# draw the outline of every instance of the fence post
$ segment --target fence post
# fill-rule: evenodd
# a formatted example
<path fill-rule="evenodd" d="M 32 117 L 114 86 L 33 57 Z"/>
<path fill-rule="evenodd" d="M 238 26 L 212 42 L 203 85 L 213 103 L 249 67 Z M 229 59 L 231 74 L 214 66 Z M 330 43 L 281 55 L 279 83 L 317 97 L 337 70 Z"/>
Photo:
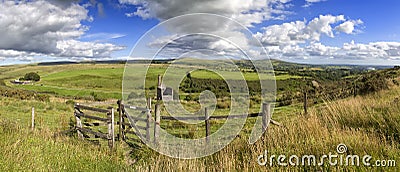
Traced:
<path fill-rule="evenodd" d="M 271 116 L 270 103 L 265 103 L 265 101 L 262 105 L 262 132 L 265 132 L 267 130 L 268 124 L 269 124 L 271 120 Z"/>
<path fill-rule="evenodd" d="M 118 139 L 119 141 L 124 140 L 125 140 L 124 135 L 125 135 L 123 131 L 124 127 L 123 129 L 124 122 L 122 111 L 121 100 L 119 100 L 117 101 L 118 107 L 119 123 L 119 132 Z"/>
<path fill-rule="evenodd" d="M 111 150 L 113 149 L 115 141 L 114 132 L 114 108 L 111 108 L 111 112 L 109 112 L 107 113 L 108 121 L 108 144 Z"/>
<path fill-rule="evenodd" d="M 307 115 L 307 92 L 304 92 L 304 98 L 303 102 L 304 100 L 303 105 L 304 111 L 304 115 Z"/>
<path fill-rule="evenodd" d="M 205 107 L 204 111 L 205 109 L 205 120 L 206 134 L 206 142 L 210 141 L 209 140 L 208 137 L 210 134 L 210 129 L 209 116 L 207 107 Z"/>
<path fill-rule="evenodd" d="M 161 109 L 160 108 L 160 104 L 157 103 L 155 106 L 155 118 L 154 133 L 154 143 L 157 144 L 158 142 L 158 138 L 160 126 L 160 113 Z"/>
<path fill-rule="evenodd" d="M 81 117 L 76 114 L 76 110 L 78 110 L 80 109 L 76 106 L 79 105 L 78 103 L 74 105 L 74 115 L 76 119 L 76 123 L 78 138 L 79 138 L 83 139 L 84 138 L 83 134 L 80 130 L 81 127 L 82 129 L 82 123 L 80 118 Z"/>
<path fill-rule="evenodd" d="M 162 100 L 162 88 L 161 79 L 162 81 L 161 75 L 158 75 L 158 79 L 157 92 L 157 97 L 156 95 L 157 100 Z"/>
<path fill-rule="evenodd" d="M 35 117 L 34 112 L 35 114 L 34 109 L 34 107 L 32 107 L 32 111 L 31 116 L 32 116 L 31 123 L 31 127 L 33 131 L 34 129 L 34 125 Z"/>
<path fill-rule="evenodd" d="M 149 144 L 150 140 L 150 129 L 151 115 L 149 108 L 147 111 L 146 126 L 146 140 Z"/>
<path fill-rule="evenodd" d="M 152 103 L 151 102 L 151 97 L 148 97 L 147 102 L 147 110 L 148 108 L 151 112 Z"/>

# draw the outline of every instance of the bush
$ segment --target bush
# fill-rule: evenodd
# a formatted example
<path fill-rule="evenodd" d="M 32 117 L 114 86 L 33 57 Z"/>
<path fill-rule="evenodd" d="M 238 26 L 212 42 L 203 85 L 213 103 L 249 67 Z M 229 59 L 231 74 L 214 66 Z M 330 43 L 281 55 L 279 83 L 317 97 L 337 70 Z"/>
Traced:
<path fill-rule="evenodd" d="M 225 109 L 230 108 L 230 102 L 228 101 L 218 101 L 216 106 L 217 106 L 218 109 Z"/>
<path fill-rule="evenodd" d="M 68 105 L 74 105 L 75 103 L 75 101 L 71 100 L 67 100 L 66 103 Z"/>
<path fill-rule="evenodd" d="M 49 95 L 43 94 L 36 94 L 35 97 L 35 99 L 43 102 L 49 102 L 50 100 L 50 99 Z"/>
<path fill-rule="evenodd" d="M 25 74 L 24 79 L 25 80 L 39 81 L 40 79 L 40 78 L 39 74 L 38 74 L 34 72 L 32 72 Z"/>
<path fill-rule="evenodd" d="M 150 85 L 149 90 L 155 90 L 157 88 L 155 86 L 151 86 Z"/>
<path fill-rule="evenodd" d="M 193 97 L 190 95 L 186 95 L 184 99 L 185 101 L 189 101 L 193 100 Z"/>

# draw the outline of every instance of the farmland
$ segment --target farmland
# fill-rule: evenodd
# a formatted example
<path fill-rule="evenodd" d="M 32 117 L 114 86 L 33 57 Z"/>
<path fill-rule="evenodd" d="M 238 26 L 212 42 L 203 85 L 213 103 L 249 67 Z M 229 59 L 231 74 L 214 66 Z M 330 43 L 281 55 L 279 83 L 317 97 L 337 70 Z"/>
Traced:
<path fill-rule="evenodd" d="M 266 135 L 251 146 L 247 142 L 254 120 L 249 119 L 243 130 L 232 143 L 216 154 L 203 158 L 191 160 L 179 160 L 162 155 L 137 142 L 135 148 L 123 143 L 117 144 L 117 151 L 111 153 L 101 142 L 100 146 L 87 141 L 76 139 L 76 133 L 56 134 L 69 129 L 74 122 L 73 113 L 73 102 L 77 102 L 90 104 L 99 101 L 114 102 L 121 97 L 124 64 L 85 63 L 81 64 L 0 66 L 1 79 L 3 81 L 0 99 L 0 135 L 1 139 L 0 166 L 2 171 L 31 169 L 35 171 L 51 170 L 88 171 L 106 170 L 111 171 L 159 171 L 164 170 L 195 171 L 205 171 L 204 165 L 213 171 L 230 170 L 260 171 L 271 170 L 283 170 L 278 166 L 259 166 L 256 158 L 266 150 L 271 154 L 321 154 L 335 151 L 338 143 L 345 143 L 352 154 L 369 154 L 375 159 L 394 159 L 399 163 L 400 151 L 400 125 L 400 103 L 399 70 L 387 68 L 376 71 L 369 71 L 361 67 L 319 66 L 294 64 L 278 61 L 273 61 L 277 83 L 277 106 L 274 110 L 273 118 L 281 123 L 286 127 L 270 126 Z M 187 132 L 193 132 L 196 137 L 203 137 L 203 124 L 175 128 L 177 124 L 166 122 L 160 126 L 177 135 L 181 133 L 182 137 L 188 137 Z M 185 107 L 192 110 L 199 109 L 197 95 L 206 88 L 200 87 L 196 91 L 184 85 L 181 100 Z M 203 70 L 197 70 L 191 73 L 192 81 L 201 84 L 207 82 L 221 83 L 221 78 L 211 72 Z M 156 64 L 149 70 L 146 90 L 153 95 L 157 81 L 156 76 L 166 70 L 166 64 Z M 9 82 L 29 72 L 37 72 L 41 77 L 40 81 L 30 85 L 14 85 Z M 219 106 L 213 115 L 227 114 L 229 101 L 224 93 L 218 99 Z M 301 98 L 303 87 L 308 89 L 310 109 L 308 115 L 303 115 Z M 332 170 L 381 170 L 376 167 L 337 166 Z M 257 82 L 257 74 L 248 71 L 244 76 L 250 88 L 257 87 L 252 85 Z M 32 131 L 29 127 L 31 107 L 35 107 L 37 116 L 36 129 Z M 256 94 L 251 97 L 251 112 L 258 112 L 261 103 Z M 330 170 L 329 166 L 326 164 L 318 167 L 289 167 L 298 170 Z M 214 121 L 212 131 L 216 131 L 223 121 Z M 31 94 L 36 95 L 45 95 L 48 99 L 29 98 Z M 311 81 L 317 81 L 321 89 L 312 88 Z M 384 167 L 384 171 L 396 171 L 397 167 Z M 19 90 L 14 94 L 9 94 L 11 90 Z M 335 92 L 338 97 L 328 97 Z M 246 70 L 246 64 L 242 63 L 242 67 Z M 356 83 L 357 89 L 353 89 Z"/>

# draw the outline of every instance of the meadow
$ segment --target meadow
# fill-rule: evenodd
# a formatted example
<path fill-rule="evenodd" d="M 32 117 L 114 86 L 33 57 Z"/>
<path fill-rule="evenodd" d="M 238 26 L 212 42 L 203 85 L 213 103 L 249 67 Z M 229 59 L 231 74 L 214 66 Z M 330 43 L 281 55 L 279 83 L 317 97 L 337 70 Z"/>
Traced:
<path fill-rule="evenodd" d="M 77 139 L 76 133 L 59 134 L 63 131 L 70 129 L 74 122 L 73 113 L 73 102 L 91 104 L 99 100 L 114 102 L 121 97 L 121 84 L 124 64 L 71 64 L 42 66 L 32 65 L 0 67 L 1 79 L 6 84 L 1 86 L 10 89 L 32 90 L 38 94 L 44 94 L 49 96 L 49 100 L 27 99 L 22 100 L 17 97 L 0 96 L 0 146 L 3 148 L 0 153 L 0 171 L 18 171 L 22 170 L 43 171 L 179 171 L 278 171 L 294 170 L 298 171 L 311 170 L 334 171 L 398 171 L 398 167 L 338 166 L 331 166 L 326 162 L 321 166 L 299 166 L 259 165 L 256 160 L 267 150 L 269 154 L 299 155 L 312 154 L 318 156 L 332 152 L 336 152 L 336 146 L 341 143 L 347 144 L 348 151 L 344 154 L 361 155 L 368 154 L 372 156 L 371 162 L 378 160 L 395 160 L 398 164 L 400 155 L 400 86 L 393 84 L 393 80 L 400 81 L 398 71 L 387 89 L 380 90 L 363 95 L 334 99 L 327 97 L 319 97 L 318 102 L 309 108 L 307 115 L 303 114 L 301 102 L 294 102 L 289 105 L 276 107 L 272 118 L 283 124 L 283 127 L 271 125 L 261 139 L 250 146 L 247 142 L 254 120 L 249 118 L 242 131 L 233 142 L 217 153 L 207 157 L 190 160 L 179 160 L 162 155 L 148 148 L 139 142 L 135 143 L 117 142 L 116 151 L 110 153 L 105 143 L 95 144 L 89 141 Z M 183 126 L 177 129 L 175 124 L 171 122 L 162 122 L 161 126 L 172 133 L 186 137 L 190 136 L 189 132 L 193 132 L 195 137 L 203 137 L 204 124 L 192 126 Z M 16 79 L 31 71 L 41 74 L 41 81 L 30 85 L 13 85 L 8 81 Z M 148 90 L 154 92 L 150 87 L 156 84 L 156 76 L 165 69 L 162 64 L 151 69 Z M 277 76 L 277 80 L 282 82 L 295 81 L 304 77 L 297 75 L 292 75 L 288 72 Z M 192 73 L 192 77 L 200 79 L 220 79 L 210 73 L 202 70 Z M 35 107 L 36 115 L 36 126 L 35 130 L 30 130 L 30 119 L 31 107 Z M 183 101 L 187 108 L 197 109 L 196 100 Z M 216 131 L 223 121 L 213 121 L 212 131 Z M 218 108 L 215 115 L 227 114 L 227 108 Z M 247 80 L 252 81 L 256 79 L 253 74 L 243 74 Z M 313 71 L 326 70 L 322 67 L 310 66 Z M 259 104 L 255 103 L 251 110 L 256 113 L 259 108 Z M 288 90 L 278 90 L 278 94 Z M 297 88 L 292 91 L 297 92 Z"/>

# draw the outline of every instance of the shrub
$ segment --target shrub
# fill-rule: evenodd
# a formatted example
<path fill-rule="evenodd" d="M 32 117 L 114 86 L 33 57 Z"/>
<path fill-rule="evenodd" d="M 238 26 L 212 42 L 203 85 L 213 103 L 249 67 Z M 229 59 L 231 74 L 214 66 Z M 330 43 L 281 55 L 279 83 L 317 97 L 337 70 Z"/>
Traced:
<path fill-rule="evenodd" d="M 156 86 L 151 86 L 150 85 L 149 90 L 155 90 L 156 88 Z"/>
<path fill-rule="evenodd" d="M 25 74 L 24 79 L 25 80 L 39 81 L 40 79 L 40 78 L 39 74 L 38 74 L 34 72 L 32 72 Z"/>
<path fill-rule="evenodd" d="M 49 95 L 43 94 L 36 94 L 35 97 L 35 99 L 43 102 L 49 102 L 50 100 L 50 99 Z"/>
<path fill-rule="evenodd" d="M 66 103 L 68 105 L 74 105 L 75 103 L 75 101 L 71 100 L 67 100 Z"/>
<path fill-rule="evenodd" d="M 185 101 L 189 101 L 193 100 L 193 97 L 190 95 L 186 95 L 184 99 Z"/>
<path fill-rule="evenodd" d="M 217 106 L 218 109 L 225 109 L 230 108 L 230 102 L 226 101 L 218 101 L 216 106 Z"/>

